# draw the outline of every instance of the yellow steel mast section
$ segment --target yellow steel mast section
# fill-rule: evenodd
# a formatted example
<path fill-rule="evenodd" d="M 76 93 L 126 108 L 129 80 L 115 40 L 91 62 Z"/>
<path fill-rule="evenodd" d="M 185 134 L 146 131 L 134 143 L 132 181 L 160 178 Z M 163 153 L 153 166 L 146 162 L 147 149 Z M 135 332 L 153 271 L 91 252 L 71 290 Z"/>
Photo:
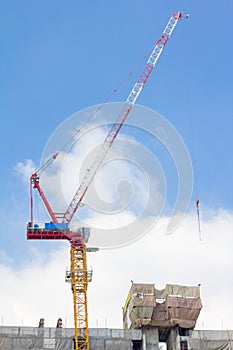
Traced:
<path fill-rule="evenodd" d="M 75 330 L 75 349 L 80 350 L 82 349 L 89 350 L 88 324 L 87 298 L 87 288 L 89 277 L 89 272 L 87 271 L 86 248 L 85 246 L 81 247 L 75 247 L 71 246 L 71 270 L 70 272 L 72 289 L 73 293 L 74 316 Z"/>
<path fill-rule="evenodd" d="M 89 236 L 89 229 L 85 228 L 81 228 L 82 233 L 72 232 L 71 244 L 70 259 L 70 271 L 66 271 L 66 281 L 71 283 L 71 287 L 73 294 L 74 319 L 75 343 L 75 350 L 89 350 L 88 321 L 87 298 L 87 292 L 88 282 L 90 282 L 92 278 L 92 270 L 87 270 L 86 247 L 86 242 Z M 93 248 L 89 248 L 88 251 L 96 251 L 97 249 Z"/>

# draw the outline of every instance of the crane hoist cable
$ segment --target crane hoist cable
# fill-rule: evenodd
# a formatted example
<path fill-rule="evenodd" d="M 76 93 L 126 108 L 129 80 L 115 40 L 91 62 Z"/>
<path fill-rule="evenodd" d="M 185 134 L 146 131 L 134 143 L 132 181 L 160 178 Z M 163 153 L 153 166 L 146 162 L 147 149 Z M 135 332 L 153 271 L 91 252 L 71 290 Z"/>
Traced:
<path fill-rule="evenodd" d="M 196 139 L 195 126 L 196 125 L 194 119 L 192 109 L 191 93 L 190 88 L 190 80 L 186 78 L 185 83 L 185 89 L 187 92 L 187 99 L 185 100 L 186 106 L 186 112 L 189 117 L 188 121 L 189 125 L 189 130 L 190 134 L 189 141 L 190 142 L 189 149 L 191 154 L 194 179 L 193 194 L 195 201 L 195 205 L 197 216 L 198 232 L 199 236 L 199 240 L 202 241 L 201 228 L 200 212 L 199 205 L 200 202 L 199 197 L 200 199 L 199 190 L 198 171 L 197 156 L 195 140 Z M 191 63 L 189 61 L 189 55 L 188 55 L 184 57 L 184 61 L 186 62 L 189 67 Z"/>
<path fill-rule="evenodd" d="M 195 201 L 196 205 L 197 215 L 198 223 L 198 227 L 199 237 L 200 241 L 202 241 L 201 232 L 200 217 L 199 208 L 199 199 L 196 199 L 196 203 Z"/>

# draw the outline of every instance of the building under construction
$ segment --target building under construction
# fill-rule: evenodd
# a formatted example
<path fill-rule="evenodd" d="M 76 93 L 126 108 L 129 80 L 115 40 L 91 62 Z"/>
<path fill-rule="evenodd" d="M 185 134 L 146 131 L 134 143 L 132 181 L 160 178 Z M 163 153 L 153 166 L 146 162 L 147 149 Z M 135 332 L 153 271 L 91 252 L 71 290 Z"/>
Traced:
<path fill-rule="evenodd" d="M 183 286 L 167 284 L 163 290 L 157 290 L 153 284 L 132 284 L 123 309 L 123 329 L 103 329 L 99 328 L 93 329 L 89 329 L 89 340 L 90 350 L 159 350 L 163 342 L 168 350 L 233 350 L 233 330 L 215 331 L 193 330 L 202 307 L 200 296 L 200 288 L 195 286 Z M 62 328 L 62 320 L 58 319 L 57 328 L 44 328 L 44 319 L 41 319 L 38 327 L 0 327 L 0 350 L 24 350 L 28 349 L 39 350 L 59 349 L 60 350 L 71 350 L 75 349 L 74 335 L 74 329 Z"/>
<path fill-rule="evenodd" d="M 91 279 L 92 271 L 87 269 L 86 252 L 96 248 L 87 247 L 88 239 L 90 233 L 89 228 L 72 226 L 72 220 L 78 209 L 82 207 L 85 196 L 98 170 L 103 164 L 104 160 L 138 98 L 178 22 L 188 17 L 187 13 L 179 12 L 172 14 L 162 34 L 155 43 L 146 63 L 105 138 L 95 158 L 86 169 L 85 173 L 66 210 L 61 212 L 53 209 L 40 184 L 40 175 L 64 150 L 74 142 L 76 136 L 80 129 L 57 151 L 48 158 L 30 177 L 30 220 L 27 226 L 27 240 L 67 240 L 71 243 L 70 268 L 66 275 L 66 280 L 71 283 L 73 295 L 74 319 L 74 329 L 67 329 L 62 327 L 62 322 L 59 318 L 56 328 L 45 328 L 42 318 L 37 328 L 19 327 L 0 327 L 0 350 L 24 350 L 28 349 L 41 350 L 51 349 L 70 350 L 146 350 L 159 349 L 159 343 L 165 343 L 168 350 L 204 349 L 219 350 L 229 349 L 233 350 L 233 332 L 203 332 L 193 331 L 202 306 L 199 287 L 190 287 L 174 285 L 168 285 L 162 290 L 157 290 L 153 284 L 132 284 L 123 309 L 123 329 L 88 329 L 87 297 L 87 286 Z M 33 188 L 39 194 L 50 218 L 50 222 L 36 222 L 34 213 Z M 87 125 L 108 99 L 82 124 Z"/>

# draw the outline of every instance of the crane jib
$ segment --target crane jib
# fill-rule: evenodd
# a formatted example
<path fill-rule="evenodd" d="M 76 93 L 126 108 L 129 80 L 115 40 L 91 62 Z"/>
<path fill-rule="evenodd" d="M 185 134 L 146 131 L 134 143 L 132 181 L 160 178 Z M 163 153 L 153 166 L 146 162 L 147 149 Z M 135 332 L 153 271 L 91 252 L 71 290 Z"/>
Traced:
<path fill-rule="evenodd" d="M 100 167 L 104 159 L 112 145 L 131 110 L 133 105 L 136 101 L 140 94 L 156 63 L 162 52 L 175 27 L 179 19 L 182 19 L 182 13 L 180 12 L 177 14 L 173 14 L 170 19 L 161 36 L 155 45 L 150 56 L 147 61 L 145 66 L 140 74 L 129 95 L 125 102 L 123 107 L 117 117 L 102 145 L 95 159 L 92 164 L 88 169 L 81 183 L 64 215 L 67 222 L 71 221 L 81 202 L 81 197 L 83 200 L 84 194 L 84 189 L 86 193 L 96 173 Z"/>

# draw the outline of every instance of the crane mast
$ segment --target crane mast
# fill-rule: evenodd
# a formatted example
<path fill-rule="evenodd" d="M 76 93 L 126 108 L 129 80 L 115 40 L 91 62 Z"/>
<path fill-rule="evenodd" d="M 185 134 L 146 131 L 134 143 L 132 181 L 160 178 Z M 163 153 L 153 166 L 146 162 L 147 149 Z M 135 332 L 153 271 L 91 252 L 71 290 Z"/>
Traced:
<path fill-rule="evenodd" d="M 54 213 L 39 184 L 39 175 L 40 170 L 31 175 L 30 182 L 31 204 L 31 220 L 28 224 L 27 229 L 27 239 L 66 239 L 70 241 L 71 245 L 71 254 L 70 271 L 66 271 L 66 281 L 70 282 L 73 295 L 74 314 L 75 350 L 90 350 L 88 331 L 87 291 L 88 284 L 91 280 L 92 271 L 87 269 L 86 248 L 90 232 L 88 228 L 79 228 L 74 230 L 69 227 L 70 222 L 82 201 L 89 187 L 123 125 L 140 94 L 176 25 L 183 17 L 187 18 L 189 16 L 181 12 L 172 15 L 161 36 L 157 41 L 142 71 L 139 76 L 115 121 L 112 125 L 96 157 L 90 167 L 87 171 L 80 185 L 72 199 L 65 213 L 61 214 Z M 33 211 L 32 188 L 37 189 L 48 212 L 52 220 L 51 222 L 40 225 L 33 222 Z M 52 158 L 57 158 L 58 154 L 55 154 Z"/>

